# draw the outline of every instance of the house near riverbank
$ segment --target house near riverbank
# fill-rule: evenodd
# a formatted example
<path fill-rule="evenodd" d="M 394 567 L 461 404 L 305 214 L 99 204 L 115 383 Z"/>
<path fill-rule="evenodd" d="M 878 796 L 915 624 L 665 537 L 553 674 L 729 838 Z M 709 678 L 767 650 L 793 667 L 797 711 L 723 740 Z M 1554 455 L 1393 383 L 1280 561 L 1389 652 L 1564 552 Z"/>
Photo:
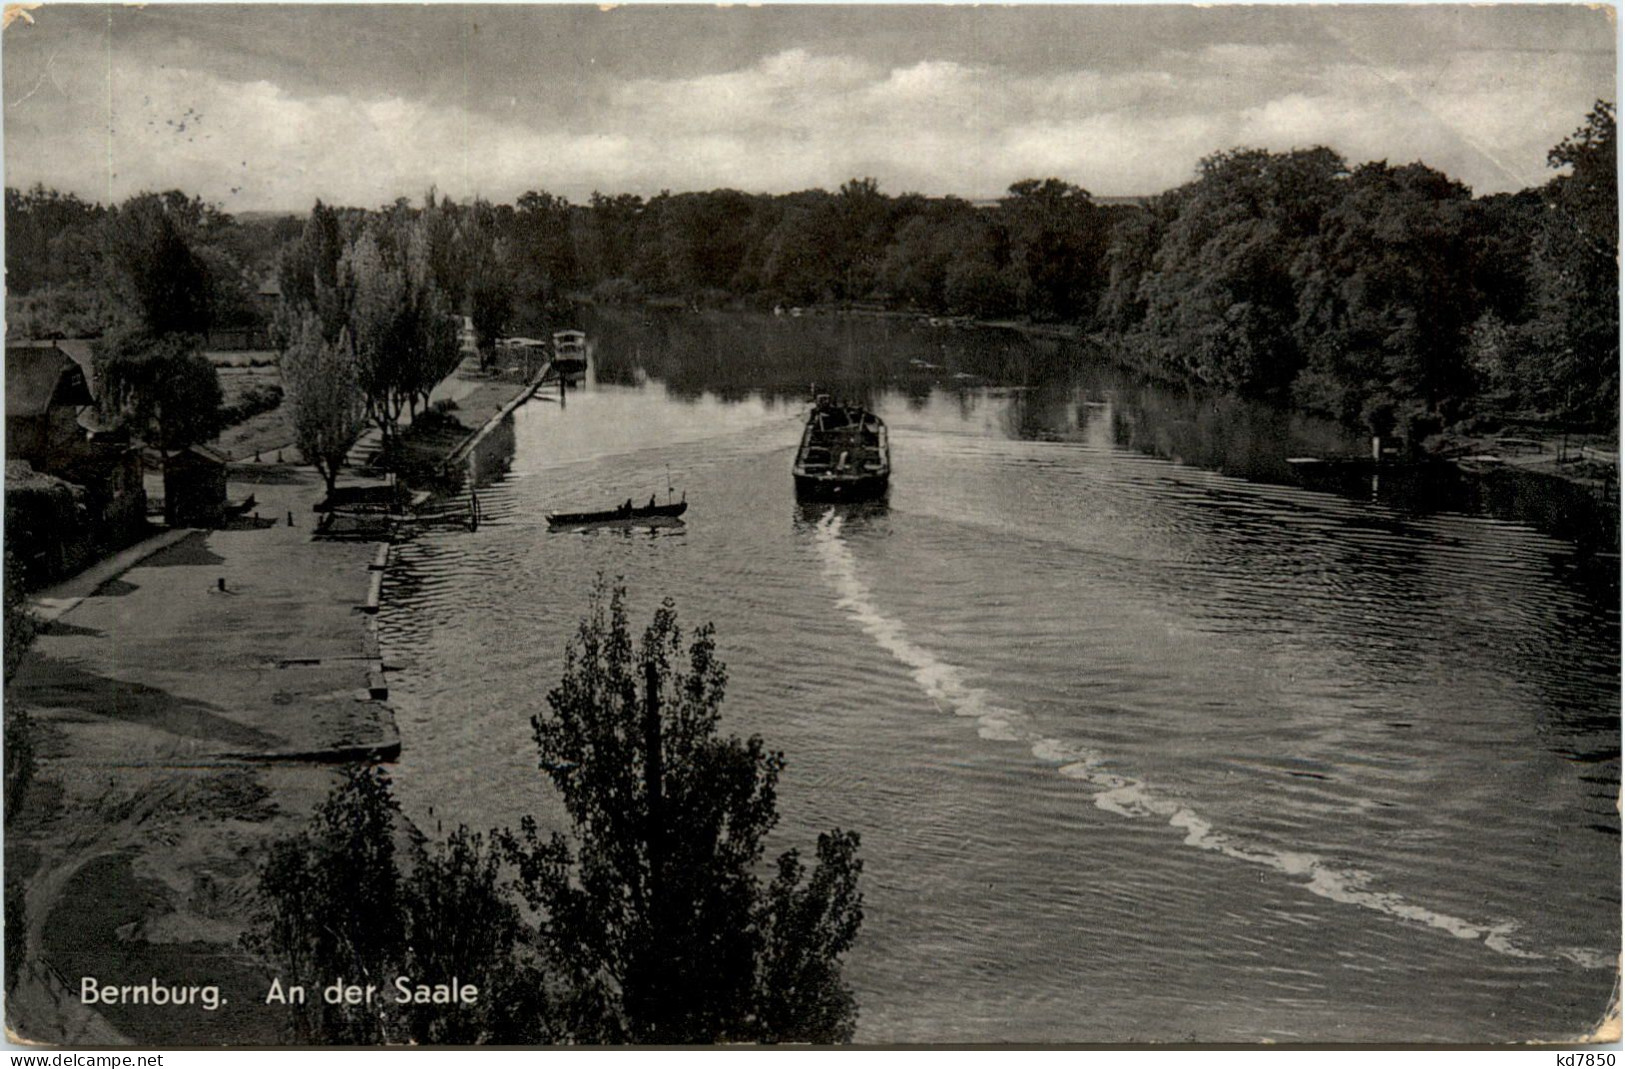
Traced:
<path fill-rule="evenodd" d="M 264 277 L 256 289 L 254 303 L 268 323 L 272 320 L 282 299 L 280 283 L 275 274 L 271 274 Z"/>
<path fill-rule="evenodd" d="M 141 537 L 146 531 L 146 497 L 139 454 L 122 434 L 89 433 L 100 426 L 95 417 L 95 381 L 89 341 L 79 340 L 8 341 L 6 355 L 6 547 L 21 564 L 27 583 L 37 586 L 74 573 L 101 555 Z"/>
<path fill-rule="evenodd" d="M 6 460 L 25 460 L 38 472 L 47 473 L 86 439 L 78 420 L 82 411 L 95 403 L 86 372 L 71 355 L 52 341 L 7 342 L 5 356 Z"/>
<path fill-rule="evenodd" d="M 228 461 L 225 455 L 205 445 L 196 444 L 168 456 L 163 464 L 165 521 L 172 527 L 191 526 L 211 526 L 220 522 L 227 508 L 227 483 Z"/>
<path fill-rule="evenodd" d="M 273 275 L 262 281 L 245 307 L 236 310 L 235 315 L 225 321 L 215 323 L 207 333 L 204 345 L 206 350 L 218 352 L 255 352 L 272 350 L 274 346 L 271 330 L 281 298 L 280 284 Z"/>

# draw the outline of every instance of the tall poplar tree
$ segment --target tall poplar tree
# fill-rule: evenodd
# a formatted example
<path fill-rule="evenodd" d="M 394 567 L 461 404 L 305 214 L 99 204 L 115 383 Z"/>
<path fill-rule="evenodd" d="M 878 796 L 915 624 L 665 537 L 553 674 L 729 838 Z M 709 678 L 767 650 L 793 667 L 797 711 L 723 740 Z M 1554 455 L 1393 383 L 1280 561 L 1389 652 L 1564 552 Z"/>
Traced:
<path fill-rule="evenodd" d="M 365 423 L 365 405 L 360 383 L 360 371 L 348 330 L 342 329 L 337 340 L 324 339 L 321 317 L 306 311 L 292 344 L 281 355 L 281 371 L 293 418 L 296 445 L 304 459 L 322 475 L 330 496 L 349 450 Z"/>
<path fill-rule="evenodd" d="M 836 830 L 820 836 L 811 873 L 794 850 L 779 857 L 776 877 L 764 888 L 757 875 L 766 837 L 777 822 L 776 785 L 785 760 L 755 736 L 746 739 L 718 734 L 726 679 L 709 625 L 692 632 L 687 647 L 672 602 L 664 602 L 639 642 L 633 642 L 623 591 L 601 582 L 568 654 L 563 680 L 547 697 L 549 712 L 532 718 L 542 766 L 562 797 L 574 831 L 542 843 L 530 821 L 512 845 L 526 898 L 544 917 L 542 937 L 548 960 L 570 971 L 571 998 L 557 1005 L 579 1041 L 652 1043 L 841 1042 L 851 1039 L 858 1010 L 841 977 L 840 959 L 853 944 L 862 921 L 857 833 Z"/>

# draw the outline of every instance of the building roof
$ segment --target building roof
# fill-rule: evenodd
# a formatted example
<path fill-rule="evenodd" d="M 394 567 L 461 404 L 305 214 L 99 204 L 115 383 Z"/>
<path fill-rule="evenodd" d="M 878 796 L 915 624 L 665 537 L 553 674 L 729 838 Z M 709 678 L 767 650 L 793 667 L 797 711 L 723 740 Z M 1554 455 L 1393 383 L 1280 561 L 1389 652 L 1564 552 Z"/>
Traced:
<path fill-rule="evenodd" d="M 226 467 L 230 460 L 225 454 L 207 445 L 195 444 L 169 455 L 168 462 L 169 466 Z"/>
<path fill-rule="evenodd" d="M 8 342 L 5 351 L 5 412 L 7 417 L 32 417 L 46 414 L 52 407 L 89 405 L 94 402 L 84 372 L 70 355 L 53 342 Z"/>
<path fill-rule="evenodd" d="M 69 356 L 79 367 L 85 376 L 85 380 L 93 397 L 100 396 L 95 369 L 92 347 L 96 339 L 84 338 L 64 338 L 55 341 L 56 346 Z"/>

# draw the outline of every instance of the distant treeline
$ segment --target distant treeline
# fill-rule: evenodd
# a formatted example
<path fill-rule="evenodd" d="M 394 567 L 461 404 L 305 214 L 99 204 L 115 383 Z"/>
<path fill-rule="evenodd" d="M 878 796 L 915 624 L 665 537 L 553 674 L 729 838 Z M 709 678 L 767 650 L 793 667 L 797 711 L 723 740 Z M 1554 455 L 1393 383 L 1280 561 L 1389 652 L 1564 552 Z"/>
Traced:
<path fill-rule="evenodd" d="M 1600 101 L 1577 131 L 1551 150 L 1548 161 L 1563 172 L 1541 187 L 1475 198 L 1466 186 L 1420 163 L 1351 165 L 1330 149 L 1224 151 L 1201 160 L 1193 181 L 1139 204 L 1103 204 L 1079 187 L 1056 179 L 1018 181 L 996 204 L 881 192 L 873 179 L 853 179 L 836 190 L 760 196 L 732 190 L 640 196 L 594 194 L 584 206 L 544 192 L 529 192 L 512 204 L 396 203 L 376 211 L 322 208 L 325 241 L 348 241 L 375 217 L 438 211 L 455 227 L 481 232 L 488 263 L 465 266 L 469 278 L 500 264 L 500 279 L 465 288 L 460 302 L 486 337 L 493 330 L 538 329 L 570 299 L 620 302 L 667 297 L 694 306 L 790 306 L 850 302 L 928 314 L 1077 325 L 1123 361 L 1156 378 L 1283 400 L 1372 429 L 1418 434 L 1474 416 L 1519 413 L 1612 427 L 1618 404 L 1618 261 L 1614 107 Z M 69 333 L 95 325 L 95 226 L 104 209 L 51 191 L 7 192 L 8 312 L 36 330 L 55 320 Z M 259 314 L 245 295 L 282 260 L 282 288 L 300 285 L 288 272 L 311 262 L 278 250 L 313 238 L 304 219 L 236 221 L 197 204 L 221 323 Z"/>
<path fill-rule="evenodd" d="M 256 299 L 258 289 L 274 267 L 280 248 L 300 234 L 304 220 L 291 216 L 235 217 L 178 190 L 137 196 L 114 208 L 84 201 L 73 195 L 37 186 L 25 192 L 8 186 L 5 192 L 7 337 L 94 337 L 104 335 L 133 319 L 130 274 L 120 262 L 121 216 L 162 214 L 195 254 L 206 283 L 204 308 L 208 325 L 222 330 L 265 326 L 265 309 Z"/>

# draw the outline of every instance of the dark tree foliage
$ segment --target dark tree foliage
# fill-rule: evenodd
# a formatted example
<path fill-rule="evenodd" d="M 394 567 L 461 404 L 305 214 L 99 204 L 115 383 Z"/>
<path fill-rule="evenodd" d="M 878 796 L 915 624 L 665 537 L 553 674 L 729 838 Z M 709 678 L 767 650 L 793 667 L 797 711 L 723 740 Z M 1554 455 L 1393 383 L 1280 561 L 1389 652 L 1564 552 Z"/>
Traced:
<path fill-rule="evenodd" d="M 998 224 L 995 213 L 978 209 L 965 200 L 949 198 L 916 204 L 906 220 L 900 224 L 878 268 L 879 284 L 895 301 L 926 311 L 997 317 L 1019 314 L 1024 281 L 1019 268 L 1009 262 L 1008 236 Z"/>
<path fill-rule="evenodd" d="M 346 325 L 347 296 L 340 285 L 339 265 L 346 243 L 344 228 L 336 212 L 318 199 L 298 238 L 284 247 L 278 259 L 277 274 L 281 313 L 277 318 L 278 348 L 285 347 L 299 335 L 306 315 L 314 315 L 321 325 L 324 340 L 335 342 Z"/>
<path fill-rule="evenodd" d="M 203 250 L 209 237 L 229 228 L 231 220 L 199 201 L 174 191 L 163 194 L 142 194 L 127 201 L 105 219 L 107 282 L 114 301 L 124 310 L 119 324 L 96 343 L 97 378 L 101 384 L 99 402 L 105 414 L 120 420 L 151 443 L 166 451 L 214 439 L 223 427 L 221 387 L 217 371 L 201 354 L 204 338 L 213 321 L 216 302 L 213 281 Z"/>
<path fill-rule="evenodd" d="M 850 1041 L 858 1010 L 851 991 L 841 980 L 840 959 L 855 941 L 862 919 L 862 897 L 857 884 L 862 865 L 857 856 L 858 833 L 836 831 L 818 837 L 815 866 L 804 885 L 807 868 L 794 849 L 779 857 L 777 872 L 759 912 L 763 935 L 756 990 L 755 1028 L 758 1038 L 828 1043 Z"/>
<path fill-rule="evenodd" d="M 577 215 L 576 239 L 585 274 L 590 278 L 600 280 L 630 278 L 636 258 L 640 230 L 644 222 L 644 200 L 632 194 L 607 195 L 594 191 L 584 216 Z"/>
<path fill-rule="evenodd" d="M 1423 164 L 1368 163 L 1351 169 L 1326 148 L 1281 153 L 1245 148 L 1204 159 L 1195 180 L 1154 200 L 1143 213 L 1120 216 L 1111 232 L 1105 288 L 1093 325 L 1118 354 L 1152 375 L 1233 392 L 1281 396 L 1381 434 L 1398 431 L 1415 441 L 1472 413 L 1539 413 L 1610 427 L 1616 423 L 1618 343 L 1617 215 L 1612 105 L 1600 103 L 1580 130 L 1551 151 L 1552 165 L 1572 169 L 1542 190 L 1474 199 L 1467 188 Z"/>
<path fill-rule="evenodd" d="M 648 204 L 649 224 L 642 229 L 639 252 L 640 280 L 660 292 L 674 292 L 696 297 L 710 293 L 740 294 L 750 288 L 741 271 L 752 244 L 759 199 L 733 190 L 720 190 L 708 193 L 662 194 Z"/>
<path fill-rule="evenodd" d="M 411 867 L 402 884 L 406 925 L 403 973 L 420 981 L 477 983 L 481 992 L 475 1009 L 461 1008 L 448 1014 L 443 1006 L 412 1003 L 405 1008 L 406 1028 L 414 1042 L 440 1044 L 504 1043 L 527 1044 L 568 1041 L 570 1037 L 556 1028 L 550 1000 L 557 996 L 547 970 L 528 945 L 533 939 L 505 874 L 497 839 L 460 827 L 441 842 L 430 845 L 414 841 Z"/>
<path fill-rule="evenodd" d="M 1374 432 L 1387 433 L 1368 418 L 1372 412 L 1388 412 L 1407 400 L 1416 413 L 1454 415 L 1473 385 L 1464 351 L 1478 299 L 1469 242 L 1470 196 L 1467 188 L 1418 163 L 1398 168 L 1376 163 L 1363 165 L 1338 184 L 1339 197 L 1320 216 L 1318 238 L 1302 252 L 1297 289 L 1297 348 L 1306 354 L 1310 370 L 1336 386 L 1336 394 L 1314 400 L 1350 422 L 1364 421 Z"/>
<path fill-rule="evenodd" d="M 357 380 L 368 414 L 378 424 L 388 449 L 402 415 L 427 402 L 429 394 L 460 362 L 456 305 L 435 279 L 451 259 L 461 263 L 462 252 L 453 255 L 437 248 L 446 215 L 443 206 L 419 213 L 402 201 L 385 214 L 362 221 L 344 249 L 336 270 L 335 313 L 341 333 L 348 332 L 356 359 Z M 294 307 L 290 305 L 283 317 L 296 324 Z M 466 289 L 466 278 L 456 284 Z"/>
<path fill-rule="evenodd" d="M 539 1042 L 559 1038 L 545 1031 L 545 984 L 534 958 L 522 946 L 523 921 L 501 877 L 500 858 L 485 837 L 461 828 L 432 847 L 402 831 L 387 775 L 382 769 L 352 766 L 303 832 L 274 844 L 259 879 L 260 906 L 244 943 L 276 966 L 282 976 L 376 986 L 381 994 L 368 1005 L 331 1004 L 313 995 L 305 1004 L 289 1003 L 290 1026 L 299 1041 L 341 1044 Z M 415 983 L 475 982 L 480 995 L 472 1005 L 454 1006 L 397 1002 L 395 980 L 402 975 Z"/>
<path fill-rule="evenodd" d="M 822 837 L 810 880 L 794 851 L 780 859 L 777 879 L 764 890 L 757 875 L 764 838 L 776 822 L 775 790 L 784 757 L 766 750 L 760 738 L 721 737 L 717 732 L 726 677 L 709 626 L 694 632 L 687 653 L 672 603 L 664 603 L 638 644 L 632 638 L 621 587 L 607 592 L 602 580 L 567 658 L 563 681 L 548 695 L 549 713 L 532 718 L 543 767 L 563 798 L 575 834 L 541 841 L 533 822 L 510 844 L 529 901 L 543 916 L 542 938 L 549 958 L 570 970 L 571 997 L 560 1007 L 572 1033 L 582 1041 L 658 1043 L 845 1041 L 851 1037 L 857 1009 L 840 976 L 839 959 L 853 944 L 862 917 L 856 834 L 836 831 Z"/>
<path fill-rule="evenodd" d="M 1553 408 L 1597 423 L 1617 420 L 1619 359 L 1617 141 L 1614 104 L 1599 100 L 1581 127 L 1550 151 L 1551 166 L 1570 169 L 1543 190 L 1549 209 L 1533 243 L 1532 268 L 1535 311 L 1527 330 L 1528 344 L 1538 354 L 1544 379 L 1541 400 Z"/>
<path fill-rule="evenodd" d="M 21 705 L 9 701 L 4 703 L 4 781 L 3 804 L 7 821 L 18 810 L 35 772 L 33 731 L 30 719 Z M 37 621 L 27 605 L 22 572 L 8 547 L 4 557 L 4 683 L 7 689 L 38 632 Z M 21 954 L 7 953 L 8 966 Z M 8 925 L 8 945 L 16 946 L 10 942 Z"/>
<path fill-rule="evenodd" d="M 6 287 L 9 294 L 27 294 L 40 287 L 71 282 L 84 273 L 86 252 L 84 237 L 98 226 L 106 211 L 101 205 L 87 203 L 71 193 L 65 194 L 36 185 L 25 192 L 8 186 L 5 192 Z"/>
<path fill-rule="evenodd" d="M 1546 209 L 1540 191 L 1531 189 L 1509 194 L 1496 194 L 1472 200 L 1466 231 L 1472 274 L 1471 284 L 1477 295 L 1480 314 L 1492 314 L 1507 323 L 1523 322 L 1532 314 L 1533 270 L 1531 262 L 1534 241 Z"/>
<path fill-rule="evenodd" d="M 1553 180 L 1549 187 L 1549 194 L 1554 203 L 1570 216 L 1585 241 L 1601 255 L 1617 256 L 1618 236 L 1617 152 L 1616 108 L 1613 102 L 1598 100 L 1587 117 L 1585 123 L 1548 152 L 1548 163 L 1555 168 L 1570 168 L 1569 173 Z"/>
<path fill-rule="evenodd" d="M 464 248 L 462 259 L 467 270 L 468 315 L 471 320 L 482 363 L 493 363 L 496 340 L 508 332 L 514 309 L 514 267 L 503 232 L 512 230 L 512 209 L 505 206 L 500 211 L 484 200 L 476 200 L 463 222 L 460 240 Z"/>
<path fill-rule="evenodd" d="M 545 309 L 562 299 L 565 293 L 580 286 L 583 278 L 574 235 L 575 211 L 566 199 L 543 192 L 531 191 L 518 198 L 509 234 L 516 256 L 516 299 L 529 301 L 535 307 Z"/>
<path fill-rule="evenodd" d="M 1342 159 L 1324 148 L 1281 154 L 1239 149 L 1203 159 L 1198 180 L 1160 197 L 1151 209 L 1156 223 L 1134 229 L 1121 224 L 1116 233 L 1139 244 L 1106 261 L 1115 289 L 1104 302 L 1112 315 L 1134 321 L 1124 338 L 1148 372 L 1163 377 L 1201 383 L 1223 391 L 1268 395 L 1284 389 L 1304 360 L 1292 328 L 1298 317 L 1296 272 L 1305 264 L 1305 252 L 1317 236 L 1322 215 L 1335 200 L 1338 179 L 1346 173 Z"/>
<path fill-rule="evenodd" d="M 4 685 L 9 685 L 38 632 L 37 621 L 28 607 L 23 581 L 23 571 L 8 546 L 4 552 L 4 620 L 3 649 L 4 665 Z"/>
<path fill-rule="evenodd" d="M 283 976 L 386 987 L 401 956 L 401 878 L 396 865 L 395 807 L 384 772 L 358 767 L 346 769 L 343 780 L 317 812 L 306 832 L 274 843 L 260 874 L 261 911 L 256 915 L 246 944 L 278 965 Z M 387 1004 L 355 1006 L 316 999 L 290 1006 L 296 1035 L 300 1040 L 339 1043 L 377 1043 L 399 1038 Z"/>
<path fill-rule="evenodd" d="M 142 194 L 119 207 L 108 220 L 109 265 L 113 289 L 126 302 L 133 323 L 150 335 L 204 335 L 213 323 L 214 304 L 209 272 L 204 259 L 194 246 L 194 233 L 206 227 L 224 225 L 209 209 L 177 192 L 162 194 Z"/>
<path fill-rule="evenodd" d="M 137 329 L 120 331 L 98 340 L 93 349 L 101 388 L 100 404 L 104 411 L 162 450 L 177 450 L 215 438 L 224 427 L 223 394 L 217 370 L 200 352 L 201 337 L 190 334 L 158 334 Z"/>
<path fill-rule="evenodd" d="M 836 196 L 834 225 L 828 239 L 833 243 L 836 279 L 836 296 L 846 300 L 862 299 L 874 293 L 880 262 L 894 230 L 894 214 L 891 200 L 880 192 L 878 181 L 871 177 L 852 179 L 842 184 Z"/>
<path fill-rule="evenodd" d="M 35 774 L 35 745 L 32 721 L 21 704 L 5 700 L 3 707 L 3 804 L 5 823 L 9 826 L 24 800 Z M 4 682 L 7 688 L 37 634 L 37 622 L 28 609 L 22 583 L 22 574 L 8 546 L 4 555 L 4 632 L 3 636 Z M 27 951 L 28 929 L 24 878 L 15 871 L 6 871 L 4 883 L 5 990 L 9 994 L 16 985 Z"/>
<path fill-rule="evenodd" d="M 1192 181 L 1140 205 L 1106 205 L 1061 178 L 1020 180 L 995 205 L 883 192 L 873 178 L 853 178 L 838 187 L 767 196 L 726 189 L 642 197 L 595 192 L 587 206 L 534 190 L 511 206 L 428 198 L 420 209 L 404 198 L 375 211 L 318 206 L 278 259 L 265 246 L 291 229 L 285 224 L 245 226 L 180 193 L 145 194 L 114 210 L 41 189 L 7 191 L 9 329 L 44 336 L 104 332 L 122 315 L 152 333 L 195 332 L 211 321 L 237 325 L 263 315 L 248 294 L 274 258 L 288 313 L 279 320 L 281 346 L 307 311 L 318 315 L 330 342 L 346 327 L 364 351 L 367 325 L 356 321 L 357 275 L 342 266 L 369 234 L 383 269 L 400 271 L 398 338 L 375 365 L 383 386 L 368 393 L 385 425 L 423 399 L 422 382 L 456 358 L 440 319 L 469 314 L 485 348 L 503 331 L 545 332 L 577 300 L 677 299 L 694 308 L 737 302 L 761 307 L 863 301 L 926 313 L 1067 323 L 1089 330 L 1123 361 L 1159 378 L 1296 402 L 1356 424 L 1423 429 L 1476 413 L 1542 415 L 1603 426 L 1615 425 L 1618 391 L 1618 222 L 1614 104 L 1600 100 L 1579 128 L 1548 153 L 1559 174 L 1542 188 L 1478 198 L 1423 163 L 1349 165 L 1326 147 L 1276 153 L 1240 147 L 1203 158 Z M 390 289 L 369 277 L 372 299 Z"/>
<path fill-rule="evenodd" d="M 303 832 L 273 844 L 259 877 L 259 906 L 243 944 L 285 976 L 376 986 L 384 996 L 355 1006 L 316 998 L 287 1004 L 290 1030 L 299 1041 L 341 1044 L 843 1042 L 851 1038 L 858 1010 L 840 969 L 863 921 L 857 834 L 838 830 L 819 836 L 811 867 L 793 849 L 779 857 L 771 882 L 762 883 L 763 840 L 777 821 L 775 791 L 784 758 L 752 739 L 718 736 L 725 677 L 709 626 L 693 633 L 688 649 L 669 600 L 636 644 L 625 615 L 623 590 L 600 583 L 545 714 L 532 719 L 542 761 L 563 798 L 575 834 L 543 840 L 531 818 L 515 833 L 482 836 L 461 828 L 433 845 L 402 824 L 386 772 L 351 766 Z M 476 983 L 481 995 L 471 1008 L 395 1001 L 397 976 L 419 983 Z"/>
<path fill-rule="evenodd" d="M 998 219 L 1005 232 L 1012 261 L 1018 266 L 1025 291 L 1025 309 L 1036 318 L 1074 322 L 1090 318 L 1104 276 L 1107 232 L 1104 219 L 1086 190 L 1054 178 L 1042 180 L 1030 179 L 1013 184 L 999 206 Z"/>
<path fill-rule="evenodd" d="M 839 248 L 828 239 L 836 224 L 836 207 L 828 193 L 800 194 L 796 202 L 786 208 L 764 240 L 758 272 L 758 285 L 776 300 L 796 304 L 807 304 L 835 298 L 842 284 Z"/>
<path fill-rule="evenodd" d="M 1171 212 L 1152 210 L 1135 210 L 1113 221 L 1106 259 L 1106 283 L 1097 311 L 1095 325 L 1109 337 L 1126 338 L 1143 329 L 1149 310 L 1149 294 L 1145 279 L 1155 270 L 1155 257 L 1164 239 Z"/>
<path fill-rule="evenodd" d="M 11 337 L 86 337 L 131 324 L 159 332 L 200 332 L 208 327 L 253 328 L 264 326 L 267 316 L 254 296 L 289 233 L 291 217 L 239 221 L 198 199 L 176 191 L 140 194 L 111 209 L 37 186 L 28 192 L 7 188 L 7 331 Z"/>

